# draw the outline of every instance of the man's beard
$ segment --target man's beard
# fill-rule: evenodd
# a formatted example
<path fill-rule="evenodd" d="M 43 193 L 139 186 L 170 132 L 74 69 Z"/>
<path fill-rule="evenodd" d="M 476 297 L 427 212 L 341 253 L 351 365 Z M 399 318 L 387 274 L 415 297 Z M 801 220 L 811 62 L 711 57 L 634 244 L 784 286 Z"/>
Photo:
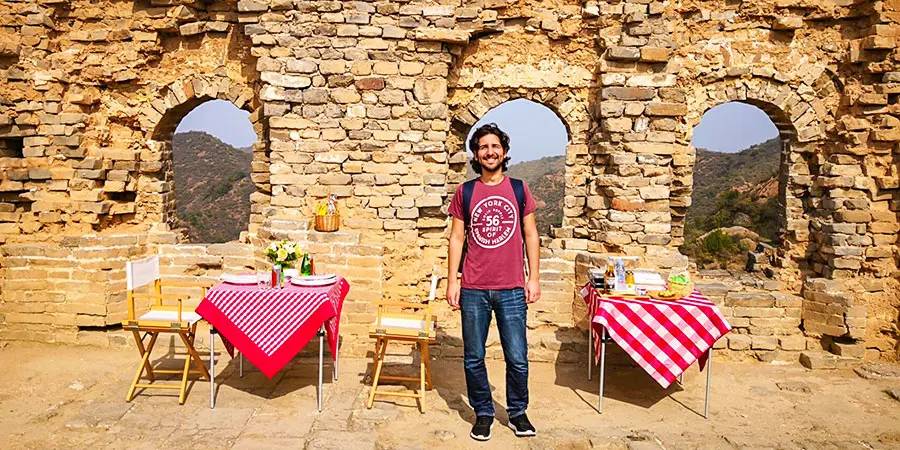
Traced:
<path fill-rule="evenodd" d="M 480 162 L 483 172 L 494 173 L 501 172 L 503 164 L 503 158 L 498 158 L 496 161 L 496 166 L 492 167 L 488 166 L 485 162 Z M 491 164 L 495 163 L 491 160 Z"/>

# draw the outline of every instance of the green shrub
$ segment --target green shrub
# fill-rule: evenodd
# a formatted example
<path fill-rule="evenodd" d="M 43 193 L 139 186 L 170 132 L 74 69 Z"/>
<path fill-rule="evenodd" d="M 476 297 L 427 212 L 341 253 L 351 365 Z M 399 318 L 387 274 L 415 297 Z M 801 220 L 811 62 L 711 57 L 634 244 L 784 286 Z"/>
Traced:
<path fill-rule="evenodd" d="M 717 229 L 707 235 L 702 242 L 702 247 L 703 251 L 717 258 L 724 256 L 729 256 L 740 251 L 739 247 L 732 237 Z"/>
<path fill-rule="evenodd" d="M 686 243 L 679 248 L 680 252 L 692 258 L 700 267 L 707 268 L 713 267 L 726 268 L 731 264 L 742 264 L 743 254 L 747 251 L 746 247 L 729 235 L 717 229 L 710 233 L 700 241 L 693 240 Z"/>

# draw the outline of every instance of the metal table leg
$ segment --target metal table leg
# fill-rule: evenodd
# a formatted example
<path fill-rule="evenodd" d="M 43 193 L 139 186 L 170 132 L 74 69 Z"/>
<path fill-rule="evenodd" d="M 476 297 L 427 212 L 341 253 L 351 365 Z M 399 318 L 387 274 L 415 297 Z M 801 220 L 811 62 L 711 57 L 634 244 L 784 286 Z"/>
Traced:
<path fill-rule="evenodd" d="M 336 381 L 338 380 L 339 355 L 340 339 L 340 337 L 338 336 L 336 345 L 335 349 L 334 362 L 334 366 L 333 380 Z"/>
<path fill-rule="evenodd" d="M 212 410 L 215 406 L 215 384 L 214 380 L 215 376 L 214 357 L 214 336 L 216 332 L 211 324 L 209 326 L 209 333 L 210 341 L 209 339 L 210 353 L 210 407 Z"/>
<path fill-rule="evenodd" d="M 709 406 L 709 396 L 711 376 L 712 349 L 710 347 L 709 351 L 706 370 L 707 370 L 706 390 L 705 399 L 705 403 L 704 418 L 708 420 Z"/>
<path fill-rule="evenodd" d="M 593 332 L 590 322 L 589 324 L 588 349 L 588 365 L 587 369 L 588 379 L 590 382 L 592 379 L 593 354 Z"/>
<path fill-rule="evenodd" d="M 322 410 L 322 403 L 323 369 L 323 356 L 324 334 L 324 326 L 322 326 L 318 332 L 319 340 L 319 355 L 318 378 L 317 403 L 319 412 L 323 411 Z"/>
<path fill-rule="evenodd" d="M 242 378 L 243 378 L 243 364 L 244 358 L 241 352 L 238 352 L 239 360 L 239 377 Z"/>
<path fill-rule="evenodd" d="M 600 357 L 599 380 L 599 394 L 598 413 L 602 414 L 602 409 L 604 390 L 605 362 L 606 334 L 605 327 L 603 327 L 601 337 L 601 353 Z"/>

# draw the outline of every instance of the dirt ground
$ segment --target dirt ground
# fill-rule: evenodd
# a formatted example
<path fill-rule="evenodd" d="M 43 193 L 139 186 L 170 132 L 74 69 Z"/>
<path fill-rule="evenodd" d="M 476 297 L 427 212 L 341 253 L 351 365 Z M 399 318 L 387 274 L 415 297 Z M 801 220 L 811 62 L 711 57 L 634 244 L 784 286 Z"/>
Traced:
<path fill-rule="evenodd" d="M 597 413 L 597 378 L 588 382 L 584 365 L 531 364 L 529 415 L 539 432 L 536 438 L 516 438 L 508 428 L 504 408 L 504 367 L 502 361 L 489 362 L 488 368 L 495 395 L 497 418 L 491 442 L 475 442 L 467 436 L 474 418 L 466 400 L 461 360 L 433 361 L 435 389 L 427 393 L 426 414 L 419 413 L 413 400 L 384 397 L 371 410 L 364 408 L 372 362 L 361 359 L 343 359 L 337 383 L 326 377 L 324 412 L 317 413 L 315 390 L 316 365 L 312 359 L 297 359 L 270 381 L 246 363 L 244 378 L 238 377 L 236 362 L 221 354 L 217 363 L 217 407 L 210 410 L 208 383 L 194 382 L 186 404 L 179 407 L 175 391 L 141 392 L 131 404 L 123 401 L 138 360 L 135 350 L 5 343 L 0 354 L 0 437 L 3 448 L 124 448 L 259 449 L 282 448 L 332 449 L 339 448 L 370 449 L 495 448 L 521 449 L 794 448 L 900 448 L 900 402 L 887 393 L 900 387 L 899 378 L 863 379 L 849 369 L 810 371 L 799 366 L 714 361 L 709 420 L 702 418 L 705 376 L 692 367 L 685 377 L 685 384 L 664 390 L 620 353 L 613 353 L 607 373 L 603 415 Z M 176 365 L 171 353 L 159 355 L 156 366 Z"/>

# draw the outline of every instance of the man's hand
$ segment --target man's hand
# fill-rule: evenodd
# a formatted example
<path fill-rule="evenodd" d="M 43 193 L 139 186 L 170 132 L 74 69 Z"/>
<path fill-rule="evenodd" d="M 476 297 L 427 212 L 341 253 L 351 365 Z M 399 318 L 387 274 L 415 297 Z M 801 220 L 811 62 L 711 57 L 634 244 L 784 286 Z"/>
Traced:
<path fill-rule="evenodd" d="M 459 309 L 460 291 L 460 287 L 458 279 L 457 281 L 449 280 L 447 286 L 446 297 L 449 305 L 455 310 Z"/>
<path fill-rule="evenodd" d="M 541 294 L 539 281 L 535 280 L 529 280 L 525 286 L 526 302 L 528 304 L 534 303 L 540 299 Z"/>

